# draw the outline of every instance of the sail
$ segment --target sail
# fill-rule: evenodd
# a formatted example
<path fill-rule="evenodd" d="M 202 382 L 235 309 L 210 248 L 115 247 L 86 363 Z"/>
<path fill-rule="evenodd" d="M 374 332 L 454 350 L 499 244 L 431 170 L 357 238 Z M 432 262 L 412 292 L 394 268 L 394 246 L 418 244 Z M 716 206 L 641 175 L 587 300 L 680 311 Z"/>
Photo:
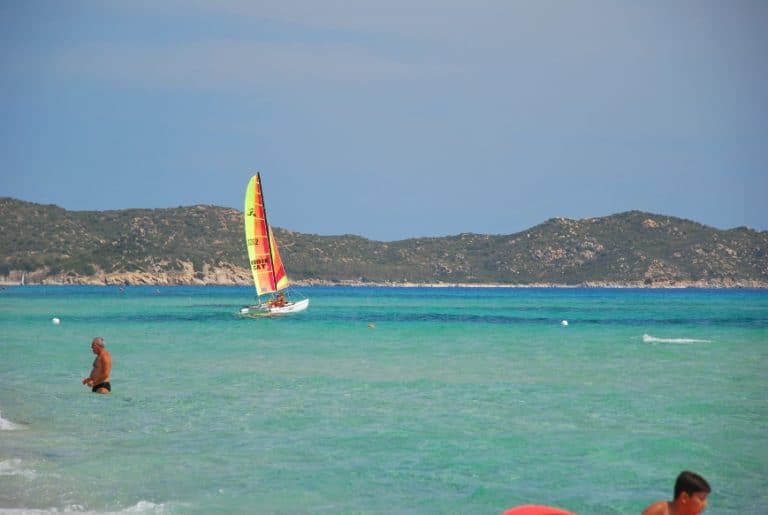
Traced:
<path fill-rule="evenodd" d="M 250 265 L 256 289 L 257 295 L 261 295 L 275 292 L 288 287 L 288 281 L 271 229 L 268 225 L 261 186 L 260 175 L 257 174 L 250 179 L 246 192 L 245 201 L 245 233 Z"/>
<path fill-rule="evenodd" d="M 276 290 L 279 291 L 288 287 L 289 283 L 274 237 L 271 227 L 269 227 L 270 246 L 272 254 L 272 259 L 274 274 L 276 282 Z"/>

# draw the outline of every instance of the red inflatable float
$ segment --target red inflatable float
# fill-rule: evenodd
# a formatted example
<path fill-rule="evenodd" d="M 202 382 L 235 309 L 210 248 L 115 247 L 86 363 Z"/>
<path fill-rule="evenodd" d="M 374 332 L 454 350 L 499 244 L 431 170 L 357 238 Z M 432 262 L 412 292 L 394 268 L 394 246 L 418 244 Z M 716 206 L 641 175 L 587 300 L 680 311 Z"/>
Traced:
<path fill-rule="evenodd" d="M 575 513 L 557 508 L 543 505 L 524 505 L 511 508 L 505 511 L 502 515 L 576 515 Z"/>

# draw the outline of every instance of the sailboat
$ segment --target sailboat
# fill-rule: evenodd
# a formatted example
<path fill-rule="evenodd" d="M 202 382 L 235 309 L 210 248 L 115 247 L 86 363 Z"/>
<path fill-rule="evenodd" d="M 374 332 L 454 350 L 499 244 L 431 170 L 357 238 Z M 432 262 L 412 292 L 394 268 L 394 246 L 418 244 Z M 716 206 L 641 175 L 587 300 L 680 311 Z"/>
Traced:
<path fill-rule="evenodd" d="M 261 184 L 260 174 L 258 173 L 250 179 L 246 190 L 244 214 L 246 244 L 257 297 L 257 304 L 244 307 L 239 311 L 243 315 L 276 315 L 294 313 L 307 309 L 310 300 L 289 289 L 289 281 L 284 268 L 272 230 L 268 224 Z"/>

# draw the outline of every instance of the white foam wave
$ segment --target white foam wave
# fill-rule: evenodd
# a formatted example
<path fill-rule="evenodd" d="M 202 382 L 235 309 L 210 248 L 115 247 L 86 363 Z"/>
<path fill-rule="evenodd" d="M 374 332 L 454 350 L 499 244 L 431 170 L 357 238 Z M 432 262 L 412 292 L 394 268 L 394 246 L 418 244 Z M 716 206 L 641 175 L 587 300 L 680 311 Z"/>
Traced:
<path fill-rule="evenodd" d="M 699 339 L 687 338 L 661 338 L 655 337 L 644 333 L 643 338 L 643 342 L 648 343 L 662 343 L 685 344 L 708 343 L 712 340 Z"/>
<path fill-rule="evenodd" d="M 0 461 L 0 476 L 22 476 L 33 480 L 36 476 L 36 471 L 22 467 L 22 459 L 9 459 L 7 460 Z"/>
<path fill-rule="evenodd" d="M 42 515 L 54 513 L 76 513 L 82 515 L 122 515 L 128 513 L 134 514 L 136 513 L 159 514 L 166 513 L 164 504 L 158 504 L 147 501 L 140 501 L 135 505 L 127 508 L 121 511 L 85 511 L 81 505 L 73 505 L 62 508 L 38 509 L 29 509 L 23 508 L 5 509 L 0 506 L 0 514 L 7 515 Z"/>
<path fill-rule="evenodd" d="M 1 412 L 0 413 L 0 430 L 12 430 L 21 429 L 23 426 L 14 423 L 10 421 L 3 418 L 2 419 Z"/>
<path fill-rule="evenodd" d="M 162 513 L 164 509 L 164 504 L 158 504 L 147 501 L 139 501 L 135 506 L 127 508 L 123 513 Z"/>

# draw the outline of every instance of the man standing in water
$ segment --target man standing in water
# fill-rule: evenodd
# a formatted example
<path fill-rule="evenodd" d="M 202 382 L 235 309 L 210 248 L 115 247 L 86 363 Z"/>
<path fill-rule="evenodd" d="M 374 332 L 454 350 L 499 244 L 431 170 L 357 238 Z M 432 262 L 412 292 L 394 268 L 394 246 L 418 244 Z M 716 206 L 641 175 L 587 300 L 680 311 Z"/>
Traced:
<path fill-rule="evenodd" d="M 112 366 L 112 359 L 104 344 L 103 338 L 99 337 L 95 337 L 91 344 L 92 352 L 97 356 L 93 363 L 90 375 L 82 380 L 82 384 L 87 386 L 92 387 L 92 392 L 102 394 L 110 393 L 111 387 L 109 380 Z"/>
<path fill-rule="evenodd" d="M 711 487 L 703 477 L 691 471 L 683 471 L 678 476 L 674 488 L 674 497 L 672 501 L 657 501 L 646 508 L 641 515 L 698 515 L 706 509 L 707 505 L 707 497 L 711 491 Z"/>

